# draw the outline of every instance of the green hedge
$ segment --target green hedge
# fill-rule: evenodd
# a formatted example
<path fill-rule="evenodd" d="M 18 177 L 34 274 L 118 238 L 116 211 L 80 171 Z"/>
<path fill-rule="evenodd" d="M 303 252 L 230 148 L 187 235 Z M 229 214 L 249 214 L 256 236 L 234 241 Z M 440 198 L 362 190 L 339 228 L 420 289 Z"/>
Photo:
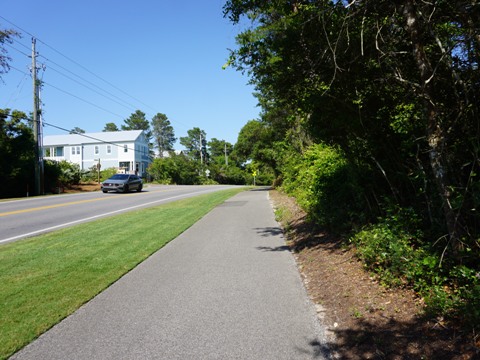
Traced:
<path fill-rule="evenodd" d="M 354 225 L 363 214 L 363 191 L 358 184 L 355 172 L 340 149 L 323 144 L 317 144 L 309 147 L 300 159 L 293 160 L 285 164 L 283 171 L 283 190 L 289 194 L 295 196 L 300 206 L 309 214 L 310 218 L 320 225 L 333 230 L 344 230 Z"/>

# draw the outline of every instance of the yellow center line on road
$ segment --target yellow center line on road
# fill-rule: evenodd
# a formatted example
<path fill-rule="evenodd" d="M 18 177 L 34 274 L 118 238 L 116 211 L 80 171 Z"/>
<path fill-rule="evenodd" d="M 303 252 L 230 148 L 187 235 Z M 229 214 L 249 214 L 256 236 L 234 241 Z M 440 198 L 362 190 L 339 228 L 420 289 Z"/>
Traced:
<path fill-rule="evenodd" d="M 125 196 L 130 196 L 134 195 L 138 196 L 140 194 L 136 193 L 137 194 L 131 193 L 133 194 L 122 194 L 118 197 L 113 197 L 108 196 L 108 197 L 94 199 L 82 200 L 71 202 L 44 206 L 13 211 L 0 213 L 0 217 L 12 215 L 32 212 L 45 210 L 49 209 L 81 204 L 86 203 L 99 201 L 111 199 L 117 199 L 122 198 Z M 151 190 L 148 192 L 165 192 L 172 191 L 175 189 L 162 189 L 158 190 Z"/>
<path fill-rule="evenodd" d="M 107 198 L 100 198 L 96 199 L 93 199 L 76 201 L 72 202 L 57 204 L 38 207 L 34 208 L 30 208 L 19 210 L 12 211 L 8 212 L 0 213 L 0 217 L 24 213 L 39 211 L 55 208 L 80 204 L 98 201 L 107 200 Z"/>

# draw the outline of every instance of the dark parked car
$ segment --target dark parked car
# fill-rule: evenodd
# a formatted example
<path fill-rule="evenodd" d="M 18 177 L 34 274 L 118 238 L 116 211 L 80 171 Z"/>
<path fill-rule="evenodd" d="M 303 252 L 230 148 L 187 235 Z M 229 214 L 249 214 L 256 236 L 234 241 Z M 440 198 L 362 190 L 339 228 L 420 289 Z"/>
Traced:
<path fill-rule="evenodd" d="M 116 174 L 101 183 L 101 188 L 102 192 L 107 193 L 108 191 L 127 192 L 134 190 L 140 192 L 143 187 L 143 182 L 141 178 L 136 175 L 126 174 Z"/>

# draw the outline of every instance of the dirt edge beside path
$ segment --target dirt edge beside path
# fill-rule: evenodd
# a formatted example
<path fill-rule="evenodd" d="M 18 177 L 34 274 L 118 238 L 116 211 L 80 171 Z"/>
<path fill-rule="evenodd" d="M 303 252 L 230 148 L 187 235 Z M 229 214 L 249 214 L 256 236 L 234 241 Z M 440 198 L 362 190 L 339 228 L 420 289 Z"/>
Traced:
<path fill-rule="evenodd" d="M 424 308 L 422 300 L 411 291 L 406 289 L 387 289 L 380 284 L 364 270 L 361 263 L 356 259 L 354 249 L 345 247 L 341 239 L 335 238 L 312 225 L 307 221 L 305 213 L 299 208 L 294 199 L 273 189 L 269 194 L 278 219 L 281 223 L 289 246 L 293 253 L 310 297 L 315 304 L 321 320 L 330 333 L 331 345 L 337 359 L 451 359 L 455 360 L 480 359 L 480 340 L 476 345 L 472 338 L 443 323 L 441 319 L 428 319 L 422 315 Z"/>

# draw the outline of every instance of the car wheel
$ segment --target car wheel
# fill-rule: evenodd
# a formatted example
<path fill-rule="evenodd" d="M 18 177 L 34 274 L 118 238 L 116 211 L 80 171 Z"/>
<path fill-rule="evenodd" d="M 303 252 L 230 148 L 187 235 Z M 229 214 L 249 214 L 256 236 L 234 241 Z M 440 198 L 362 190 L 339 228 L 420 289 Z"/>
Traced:
<path fill-rule="evenodd" d="M 130 186 L 126 185 L 125 184 L 123 192 L 125 193 L 129 192 L 129 187 Z"/>
<path fill-rule="evenodd" d="M 103 194 L 104 193 L 107 193 L 109 191 L 107 190 L 102 189 Z"/>
<path fill-rule="evenodd" d="M 143 187 L 142 184 L 140 184 L 137 189 L 137 192 L 141 192 Z"/>

